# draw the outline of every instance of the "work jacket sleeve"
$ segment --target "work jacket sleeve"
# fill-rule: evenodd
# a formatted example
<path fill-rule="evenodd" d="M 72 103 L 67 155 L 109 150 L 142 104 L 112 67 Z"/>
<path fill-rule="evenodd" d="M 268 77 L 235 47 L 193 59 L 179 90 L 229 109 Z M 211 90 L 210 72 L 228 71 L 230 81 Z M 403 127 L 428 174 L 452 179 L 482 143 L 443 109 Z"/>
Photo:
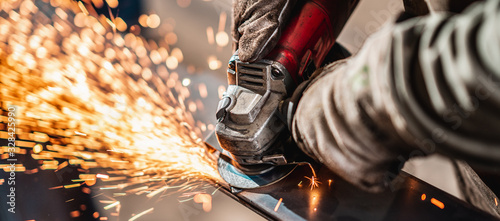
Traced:
<path fill-rule="evenodd" d="M 348 59 L 337 62 L 326 67 L 323 74 L 307 88 L 299 103 L 292 127 L 293 136 L 303 151 L 324 164 L 347 180 L 367 190 L 378 191 L 386 188 L 408 158 L 439 152 L 469 161 L 491 166 L 500 165 L 500 0 L 491 0 L 474 4 L 459 14 L 438 13 L 386 25 L 366 41 L 359 53 Z"/>

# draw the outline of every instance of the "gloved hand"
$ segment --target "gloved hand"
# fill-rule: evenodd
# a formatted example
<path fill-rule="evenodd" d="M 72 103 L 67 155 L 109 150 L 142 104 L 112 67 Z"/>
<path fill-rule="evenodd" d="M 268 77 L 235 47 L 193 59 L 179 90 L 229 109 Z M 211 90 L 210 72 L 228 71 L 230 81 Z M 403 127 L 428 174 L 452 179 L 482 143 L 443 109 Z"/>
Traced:
<path fill-rule="evenodd" d="M 357 54 L 349 58 L 335 62 L 324 67 L 322 71 L 308 86 L 305 90 L 297 106 L 296 112 L 293 118 L 292 131 L 293 136 L 299 147 L 307 154 L 323 164 L 349 182 L 365 190 L 373 192 L 383 191 L 397 175 L 411 150 L 400 133 L 405 133 L 398 128 L 400 119 L 398 112 L 394 110 L 395 106 L 388 83 L 391 77 L 387 67 L 391 65 L 391 59 L 386 54 L 387 48 L 391 48 L 392 36 L 394 25 L 388 24 L 369 38 Z"/>
<path fill-rule="evenodd" d="M 354 57 L 326 66 L 320 76 L 308 86 L 299 102 L 293 119 L 292 134 L 299 147 L 306 153 L 319 161 L 348 181 L 366 190 L 379 191 L 389 186 L 408 157 L 423 156 L 438 152 L 461 158 L 480 165 L 498 168 L 500 160 L 500 140 L 497 135 L 500 130 L 500 105 L 499 68 L 500 49 L 499 45 L 500 33 L 496 22 L 500 17 L 500 0 L 491 0 L 475 4 L 460 14 L 432 14 L 428 16 L 406 20 L 396 24 L 387 24 L 367 40 L 360 51 Z"/>
<path fill-rule="evenodd" d="M 292 132 L 294 138 L 300 148 L 311 157 L 317 160 L 348 181 L 365 190 L 376 192 L 384 190 L 397 175 L 411 150 L 403 138 L 399 120 L 398 112 L 393 110 L 395 105 L 391 95 L 391 89 L 387 88 L 390 81 L 389 67 L 391 60 L 386 54 L 387 48 L 391 48 L 392 33 L 394 29 L 393 24 L 389 24 L 368 39 L 359 53 L 347 59 L 338 61 L 324 67 L 322 71 L 310 84 L 304 92 L 299 102 L 293 119 Z"/>
<path fill-rule="evenodd" d="M 233 50 L 239 49 L 239 60 L 247 62 L 253 62 L 262 58 L 270 52 L 278 42 L 282 30 L 289 18 L 292 10 L 295 4 L 296 0 L 235 0 L 233 7 L 233 20 L 232 35 L 234 43 Z"/>

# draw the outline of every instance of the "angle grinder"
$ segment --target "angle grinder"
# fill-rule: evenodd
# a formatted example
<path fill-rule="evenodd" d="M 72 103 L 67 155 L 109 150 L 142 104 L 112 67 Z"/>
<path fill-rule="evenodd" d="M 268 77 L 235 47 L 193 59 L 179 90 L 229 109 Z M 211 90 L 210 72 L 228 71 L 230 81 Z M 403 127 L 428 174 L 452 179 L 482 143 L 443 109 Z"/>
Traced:
<path fill-rule="evenodd" d="M 280 180 L 293 171 L 298 164 L 312 161 L 295 146 L 288 130 L 291 118 L 287 120 L 280 109 L 287 98 L 289 98 L 300 83 L 308 79 L 315 70 L 321 67 L 331 50 L 338 50 L 334 47 L 335 41 L 357 4 L 359 0 L 308 0 L 298 2 L 294 9 L 293 16 L 285 28 L 279 41 L 274 49 L 263 59 L 251 63 L 239 61 L 237 51 L 230 59 L 227 71 L 228 87 L 218 105 L 216 116 L 218 120 L 215 129 L 216 140 L 213 135 L 207 139 L 206 143 L 219 151 L 218 170 L 222 178 L 233 187 L 241 189 L 247 189 L 256 188 L 272 184 Z"/>

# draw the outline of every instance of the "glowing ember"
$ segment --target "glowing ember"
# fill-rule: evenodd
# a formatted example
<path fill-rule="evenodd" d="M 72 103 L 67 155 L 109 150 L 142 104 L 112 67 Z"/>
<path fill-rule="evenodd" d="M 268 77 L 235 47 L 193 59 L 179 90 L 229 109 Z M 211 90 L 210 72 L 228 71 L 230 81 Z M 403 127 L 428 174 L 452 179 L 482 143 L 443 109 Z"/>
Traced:
<path fill-rule="evenodd" d="M 33 152 L 37 154 L 41 152 L 43 150 L 43 146 L 40 144 L 36 144 L 33 148 Z"/>
<path fill-rule="evenodd" d="M 431 198 L 431 203 L 440 208 L 440 209 L 444 209 L 445 206 L 444 203 L 443 203 L 440 201 L 434 198 Z"/>
<path fill-rule="evenodd" d="M 81 215 L 80 212 L 81 211 L 76 210 L 71 212 L 70 211 L 70 216 L 73 218 L 79 217 Z"/>

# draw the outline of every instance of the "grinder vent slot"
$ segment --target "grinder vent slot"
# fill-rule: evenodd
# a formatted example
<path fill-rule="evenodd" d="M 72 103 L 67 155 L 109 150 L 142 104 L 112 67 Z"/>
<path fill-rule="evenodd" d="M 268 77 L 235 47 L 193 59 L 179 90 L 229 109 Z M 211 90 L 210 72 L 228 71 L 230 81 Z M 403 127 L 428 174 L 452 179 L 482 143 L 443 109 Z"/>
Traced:
<path fill-rule="evenodd" d="M 239 63 L 237 69 L 237 83 L 238 85 L 252 90 L 259 91 L 265 90 L 266 84 L 266 75 L 267 69 L 266 65 L 258 64 L 245 64 Z"/>

